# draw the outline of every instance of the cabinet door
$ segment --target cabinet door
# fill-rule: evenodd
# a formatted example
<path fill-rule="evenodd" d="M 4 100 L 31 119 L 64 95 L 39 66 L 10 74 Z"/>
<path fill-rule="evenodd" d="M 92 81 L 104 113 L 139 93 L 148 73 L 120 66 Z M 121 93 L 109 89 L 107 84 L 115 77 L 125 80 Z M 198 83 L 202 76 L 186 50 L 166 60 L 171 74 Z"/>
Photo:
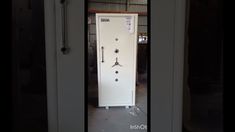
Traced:
<path fill-rule="evenodd" d="M 119 14 L 97 14 L 96 18 L 97 24 L 97 50 L 98 72 L 99 94 L 99 106 L 118 106 L 135 105 L 135 93 L 136 71 L 136 58 L 137 36 L 137 15 Z"/>

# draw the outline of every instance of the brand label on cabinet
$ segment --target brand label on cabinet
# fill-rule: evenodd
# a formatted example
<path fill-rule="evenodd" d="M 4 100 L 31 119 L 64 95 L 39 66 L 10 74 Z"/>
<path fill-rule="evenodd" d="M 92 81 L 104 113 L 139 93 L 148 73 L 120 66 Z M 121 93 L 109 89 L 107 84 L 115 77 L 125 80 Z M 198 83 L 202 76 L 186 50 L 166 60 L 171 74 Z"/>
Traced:
<path fill-rule="evenodd" d="M 126 19 L 126 26 L 129 32 L 130 33 L 134 33 L 134 17 L 132 16 L 127 16 Z"/>
<path fill-rule="evenodd" d="M 111 21 L 107 18 L 101 18 L 101 22 L 108 22 Z"/>

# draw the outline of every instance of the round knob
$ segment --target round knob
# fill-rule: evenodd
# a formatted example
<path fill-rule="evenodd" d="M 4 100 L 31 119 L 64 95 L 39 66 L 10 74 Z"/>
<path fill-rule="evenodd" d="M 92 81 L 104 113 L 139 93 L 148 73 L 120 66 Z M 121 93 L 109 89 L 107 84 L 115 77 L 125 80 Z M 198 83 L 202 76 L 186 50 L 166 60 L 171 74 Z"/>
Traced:
<path fill-rule="evenodd" d="M 70 49 L 65 47 L 63 47 L 62 46 L 61 51 L 63 54 L 68 54 Z"/>
<path fill-rule="evenodd" d="M 117 49 L 116 48 L 115 53 L 118 53 L 120 51 Z"/>

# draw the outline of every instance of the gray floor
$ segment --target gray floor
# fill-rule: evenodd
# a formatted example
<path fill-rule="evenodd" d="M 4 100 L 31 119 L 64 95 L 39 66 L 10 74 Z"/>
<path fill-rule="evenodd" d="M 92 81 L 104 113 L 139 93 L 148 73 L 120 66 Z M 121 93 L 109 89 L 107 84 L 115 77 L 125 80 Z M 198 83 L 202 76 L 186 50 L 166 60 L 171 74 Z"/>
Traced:
<path fill-rule="evenodd" d="M 88 112 L 88 131 L 91 132 L 140 132 L 145 132 L 147 131 L 146 127 L 147 121 L 147 91 L 146 80 L 142 79 L 142 80 L 138 82 L 138 84 L 136 88 L 136 106 L 128 108 L 127 110 L 125 107 L 110 107 L 108 110 L 104 108 L 98 108 L 97 105 L 98 96 L 97 91 L 97 84 L 96 75 L 92 75 L 92 76 L 89 83 L 89 88 L 88 92 L 89 96 L 88 103 L 89 103 Z"/>

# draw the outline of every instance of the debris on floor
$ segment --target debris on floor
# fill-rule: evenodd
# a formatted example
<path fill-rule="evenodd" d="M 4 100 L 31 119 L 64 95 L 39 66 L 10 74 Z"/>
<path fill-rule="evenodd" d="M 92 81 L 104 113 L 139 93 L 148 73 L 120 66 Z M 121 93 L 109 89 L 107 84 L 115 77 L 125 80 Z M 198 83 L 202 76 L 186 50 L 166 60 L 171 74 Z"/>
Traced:
<path fill-rule="evenodd" d="M 129 109 L 129 114 L 131 114 L 133 116 L 138 116 L 138 113 L 142 112 L 140 110 L 137 106 L 134 106 Z"/>

